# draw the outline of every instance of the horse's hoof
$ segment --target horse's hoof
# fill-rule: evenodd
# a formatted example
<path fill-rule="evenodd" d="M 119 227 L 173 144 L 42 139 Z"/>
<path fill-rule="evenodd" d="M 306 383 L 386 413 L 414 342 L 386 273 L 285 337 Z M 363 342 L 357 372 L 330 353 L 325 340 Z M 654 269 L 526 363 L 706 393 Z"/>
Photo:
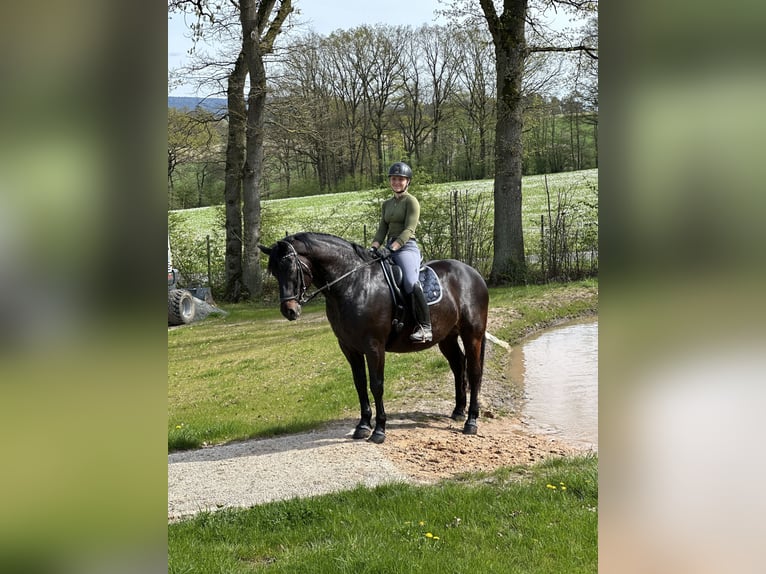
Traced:
<path fill-rule="evenodd" d="M 478 425 L 475 423 L 466 423 L 463 430 L 463 434 L 468 435 L 476 435 L 478 431 Z"/>
<path fill-rule="evenodd" d="M 457 422 L 461 422 L 465 420 L 466 418 L 465 412 L 454 410 L 451 416 L 451 419 Z"/>
<path fill-rule="evenodd" d="M 369 436 L 372 431 L 371 427 L 365 425 L 361 425 L 356 427 L 353 435 L 353 439 L 365 439 Z"/>
<path fill-rule="evenodd" d="M 371 436 L 370 435 L 369 441 L 376 444 L 382 444 L 385 440 L 385 433 L 377 430 L 375 430 Z"/>

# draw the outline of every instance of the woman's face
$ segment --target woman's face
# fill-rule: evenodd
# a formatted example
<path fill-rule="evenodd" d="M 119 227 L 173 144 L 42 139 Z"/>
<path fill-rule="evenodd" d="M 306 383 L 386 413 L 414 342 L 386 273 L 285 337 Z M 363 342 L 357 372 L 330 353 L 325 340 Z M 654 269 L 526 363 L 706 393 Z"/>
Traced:
<path fill-rule="evenodd" d="M 390 185 L 395 193 L 400 193 L 405 192 L 409 181 L 408 178 L 401 176 L 391 176 L 389 179 Z"/>

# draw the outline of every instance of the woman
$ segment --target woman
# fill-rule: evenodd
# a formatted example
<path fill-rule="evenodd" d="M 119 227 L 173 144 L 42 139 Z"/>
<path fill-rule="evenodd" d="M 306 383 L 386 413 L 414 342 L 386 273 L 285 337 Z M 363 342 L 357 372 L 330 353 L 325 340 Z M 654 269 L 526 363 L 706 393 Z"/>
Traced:
<path fill-rule="evenodd" d="M 429 311 L 422 288 L 419 282 L 419 272 L 421 256 L 414 234 L 419 221 L 420 208 L 418 200 L 407 192 L 412 176 L 412 170 L 406 163 L 396 162 L 389 168 L 388 179 L 395 196 L 383 202 L 379 226 L 371 244 L 371 250 L 383 257 L 391 256 L 395 262 L 403 271 L 403 290 L 410 298 L 412 311 L 418 327 L 409 338 L 413 341 L 426 343 L 432 340 L 432 334 Z"/>

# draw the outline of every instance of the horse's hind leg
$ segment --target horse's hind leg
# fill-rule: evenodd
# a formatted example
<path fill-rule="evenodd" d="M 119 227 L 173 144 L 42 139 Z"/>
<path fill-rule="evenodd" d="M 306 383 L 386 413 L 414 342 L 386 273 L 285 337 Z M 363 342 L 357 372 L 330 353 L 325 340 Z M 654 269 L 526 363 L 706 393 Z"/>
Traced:
<path fill-rule="evenodd" d="M 444 339 L 439 343 L 439 347 L 442 353 L 447 359 L 454 376 L 455 386 L 455 407 L 451 416 L 452 420 L 461 421 L 465 419 L 465 411 L 467 400 L 466 358 L 458 342 L 457 336 Z"/>
<path fill-rule="evenodd" d="M 470 386 L 470 401 L 467 419 L 464 426 L 463 434 L 476 434 L 478 427 L 477 420 L 479 416 L 479 403 L 478 399 L 482 382 L 486 339 L 482 333 L 482 337 L 468 337 L 463 340 L 466 353 L 467 369 L 467 375 Z"/>
<path fill-rule="evenodd" d="M 368 437 L 372 431 L 372 427 L 371 423 L 372 413 L 369 398 L 367 391 L 367 379 L 364 355 L 345 348 L 341 344 L 341 348 L 351 367 L 355 387 L 359 398 L 361 415 L 360 420 L 355 429 L 353 436 L 354 439 L 363 439 Z"/>

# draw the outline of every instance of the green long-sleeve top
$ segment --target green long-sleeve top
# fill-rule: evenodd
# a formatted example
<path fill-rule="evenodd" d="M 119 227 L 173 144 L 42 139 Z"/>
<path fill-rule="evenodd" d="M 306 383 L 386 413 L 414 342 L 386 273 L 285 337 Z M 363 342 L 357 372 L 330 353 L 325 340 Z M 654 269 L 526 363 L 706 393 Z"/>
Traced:
<path fill-rule="evenodd" d="M 377 231 L 372 242 L 384 245 L 386 236 L 390 242 L 396 240 L 402 247 L 410 238 L 414 238 L 414 233 L 419 221 L 420 208 L 418 200 L 406 191 L 398 197 L 392 197 L 382 203 L 381 216 Z"/>

